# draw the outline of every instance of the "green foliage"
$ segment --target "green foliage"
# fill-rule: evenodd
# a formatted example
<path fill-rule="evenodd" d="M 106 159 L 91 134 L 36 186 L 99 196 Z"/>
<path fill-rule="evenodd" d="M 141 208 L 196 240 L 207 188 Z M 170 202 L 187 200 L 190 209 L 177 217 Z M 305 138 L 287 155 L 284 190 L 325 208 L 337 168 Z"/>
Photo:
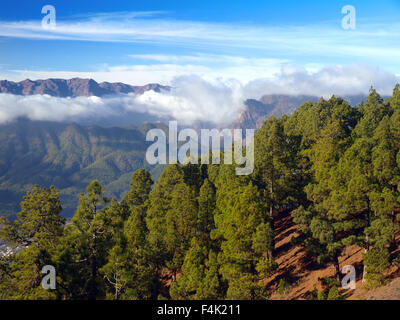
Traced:
<path fill-rule="evenodd" d="M 363 260 L 366 267 L 366 272 L 365 279 L 367 282 L 367 287 L 372 288 L 376 287 L 383 284 L 384 276 L 384 271 L 390 266 L 389 259 L 389 253 L 386 248 L 382 249 L 374 248 L 364 254 Z"/>
<path fill-rule="evenodd" d="M 209 234 L 214 228 L 214 212 L 216 205 L 216 200 L 215 189 L 208 179 L 205 179 L 203 184 L 200 189 L 198 202 L 199 202 L 198 222 L 199 230 L 205 234 Z"/>
<path fill-rule="evenodd" d="M 256 270 L 260 276 L 260 277 L 264 277 L 266 278 L 272 276 L 275 272 L 278 266 L 278 265 L 272 258 L 262 257 L 261 257 L 257 263 L 255 267 Z"/>
<path fill-rule="evenodd" d="M 255 148 L 255 169 L 253 174 L 255 182 L 262 191 L 262 195 L 269 212 L 269 217 L 271 222 L 270 227 L 272 230 L 274 225 L 273 220 L 276 212 L 286 205 L 290 204 L 290 200 L 296 199 L 300 201 L 304 196 L 300 190 L 302 190 L 301 181 L 301 177 L 295 173 L 296 169 L 297 153 L 296 145 L 289 136 L 285 133 L 283 120 L 270 117 L 257 132 L 254 140 Z M 273 242 L 268 242 L 272 245 L 268 250 L 270 258 L 272 258 L 274 246 Z"/>
<path fill-rule="evenodd" d="M 315 285 L 314 286 L 314 287 L 311 293 L 310 292 L 309 300 L 319 300 L 319 293 Z M 325 299 L 320 299 L 323 300 Z"/>
<path fill-rule="evenodd" d="M 125 203 L 131 208 L 135 206 L 142 205 L 147 201 L 151 188 L 153 184 L 152 178 L 149 172 L 143 169 L 138 169 L 132 176 L 130 186 L 130 190 L 124 198 L 123 201 Z"/>
<path fill-rule="evenodd" d="M 182 269 L 182 274 L 178 281 L 171 284 L 170 292 L 172 299 L 183 299 L 188 300 L 190 299 L 201 300 L 223 299 L 225 295 L 225 287 L 218 271 L 219 268 L 216 253 L 211 250 L 207 252 L 207 247 L 199 238 L 195 237 L 192 240 L 190 249 L 187 252 Z"/>
<path fill-rule="evenodd" d="M 207 257 L 208 252 L 206 247 L 202 246 L 198 238 L 194 237 L 191 242 L 191 246 L 187 253 L 186 252 L 184 263 L 182 267 L 182 275 L 177 282 L 172 283 L 170 291 L 171 297 L 174 299 L 195 299 L 198 291 L 200 287 L 205 276 L 205 261 Z"/>
<path fill-rule="evenodd" d="M 317 296 L 317 300 L 327 300 L 327 297 L 324 291 L 322 290 L 323 291 L 319 291 Z"/>
<path fill-rule="evenodd" d="M 109 241 L 113 231 L 110 227 L 111 220 L 105 212 L 100 210 L 101 206 L 106 204 L 109 201 L 103 195 L 103 187 L 96 181 L 92 181 L 86 189 L 86 193 L 81 195 L 76 213 L 67 227 L 58 252 L 59 255 L 58 260 L 63 261 L 59 268 L 59 273 L 62 280 L 60 294 L 78 298 L 86 297 L 89 299 L 94 299 L 104 295 L 104 284 L 101 277 L 100 269 L 105 263 L 107 255 L 107 251 L 112 247 L 112 241 Z M 117 205 L 114 201 L 112 205 Z"/>
<path fill-rule="evenodd" d="M 221 246 L 221 252 L 219 256 L 220 268 L 223 278 L 228 281 L 227 299 L 259 299 L 266 298 L 267 295 L 263 287 L 260 283 L 263 275 L 257 272 L 256 267 L 263 255 L 259 250 L 265 249 L 258 241 L 265 230 L 264 226 L 260 228 L 257 236 L 257 227 L 261 225 L 265 218 L 265 207 L 257 188 L 251 184 L 243 188 L 231 191 L 228 202 L 222 213 L 218 214 L 215 219 L 216 223 L 216 229 L 213 238 L 220 236 L 223 240 Z"/>
<path fill-rule="evenodd" d="M 291 286 L 289 282 L 281 278 L 278 284 L 278 290 L 279 295 L 284 296 L 288 294 L 291 288 Z"/>
<path fill-rule="evenodd" d="M 28 192 L 21 203 L 21 210 L 17 215 L 18 219 L 11 223 L 3 217 L 0 222 L 3 226 L 0 231 L 0 239 L 13 246 L 29 246 L 20 252 L 0 259 L 0 276 L 1 280 L 0 289 L 3 299 L 52 299 L 56 298 L 55 292 L 44 290 L 41 285 L 42 276 L 41 271 L 45 265 L 53 265 L 52 256 L 55 253 L 56 247 L 59 242 L 65 220 L 60 216 L 61 208 L 57 190 L 53 187 L 46 189 L 40 189 L 37 185 L 33 189 Z"/>
<path fill-rule="evenodd" d="M 167 266 L 175 272 L 182 266 L 185 255 L 190 245 L 190 242 L 196 232 L 197 222 L 197 205 L 194 192 L 191 188 L 184 183 L 181 183 L 176 185 L 171 195 L 170 209 L 166 212 L 166 226 L 165 241 L 167 250 L 169 254 L 170 258 L 167 262 Z"/>
<path fill-rule="evenodd" d="M 371 87 L 369 95 L 366 100 L 366 103 L 361 105 L 360 108 L 361 114 L 362 116 L 355 129 L 355 134 L 360 137 L 372 137 L 374 131 L 377 127 L 383 118 L 388 115 L 390 116 L 392 112 L 390 105 L 384 102 L 380 95 L 377 93 L 375 89 Z"/>
<path fill-rule="evenodd" d="M 327 300 L 342 300 L 344 299 L 342 295 L 340 293 L 337 286 L 335 285 L 330 288 L 328 293 Z"/>
<path fill-rule="evenodd" d="M 17 221 L 10 222 L 4 218 L 0 217 L 0 224 L 5 225 L 0 231 L 0 239 L 17 245 L 32 244 L 39 248 L 52 248 L 55 244 L 54 240 L 62 234 L 62 226 L 66 220 L 60 216 L 62 208 L 60 204 L 59 193 L 53 186 L 48 189 L 41 189 L 36 185 L 32 190 L 28 191 L 21 204 L 21 210 L 17 215 Z"/>
<path fill-rule="evenodd" d="M 121 199 L 129 188 L 130 177 L 134 171 L 140 168 L 151 170 L 154 178 L 158 178 L 161 167 L 150 167 L 145 160 L 145 153 L 149 144 L 146 140 L 146 134 L 145 125 L 141 127 L 102 128 L 95 126 L 84 126 L 76 124 L 68 124 L 56 122 L 32 121 L 25 119 L 20 119 L 14 122 L 0 125 L 0 215 L 15 219 L 15 214 L 19 209 L 19 202 L 25 192 L 31 189 L 36 184 L 42 187 L 53 185 L 60 191 L 60 198 L 63 205 L 63 215 L 69 219 L 73 216 L 80 193 L 84 192 L 86 186 L 93 180 L 97 179 L 107 189 L 107 196 Z M 149 125 L 147 129 L 160 125 Z"/>
<path fill-rule="evenodd" d="M 155 183 L 154 188 L 149 195 L 149 206 L 146 217 L 146 224 L 149 231 L 148 239 L 151 245 L 156 248 L 159 248 L 160 263 L 161 265 L 166 258 L 166 241 L 165 236 L 167 233 L 167 226 L 166 215 L 171 206 L 171 195 L 176 185 L 184 182 L 184 175 L 182 169 L 177 165 L 167 165 L 159 180 Z"/>

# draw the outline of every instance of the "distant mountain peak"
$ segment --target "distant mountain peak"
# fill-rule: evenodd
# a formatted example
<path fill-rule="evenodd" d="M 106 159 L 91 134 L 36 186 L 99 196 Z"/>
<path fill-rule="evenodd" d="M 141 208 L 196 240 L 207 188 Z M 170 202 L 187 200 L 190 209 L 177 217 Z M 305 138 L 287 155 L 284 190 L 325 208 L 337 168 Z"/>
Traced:
<path fill-rule="evenodd" d="M 263 96 L 259 99 L 261 100 L 249 99 L 244 102 L 245 107 L 240 112 L 237 118 L 232 125 L 235 128 L 247 129 L 252 128 L 259 129 L 266 119 L 272 115 L 279 116 L 285 114 L 290 114 L 303 103 L 310 100 L 314 102 L 318 101 L 318 97 L 304 95 L 298 96 L 284 95 L 272 94 Z"/>
<path fill-rule="evenodd" d="M 73 78 L 68 80 L 63 79 L 49 78 L 51 79 L 39 80 L 34 80 L 27 79 L 19 82 L 15 82 L 6 80 L 0 80 L 0 93 L 8 93 L 18 95 L 40 95 L 47 94 L 51 96 L 60 97 L 98 96 L 98 97 L 115 94 L 124 93 L 142 94 L 147 91 L 153 90 L 160 93 L 163 90 L 169 90 L 169 87 L 158 84 L 149 84 L 142 86 L 134 86 L 118 82 L 117 83 L 103 82 L 99 83 L 92 79 Z"/>

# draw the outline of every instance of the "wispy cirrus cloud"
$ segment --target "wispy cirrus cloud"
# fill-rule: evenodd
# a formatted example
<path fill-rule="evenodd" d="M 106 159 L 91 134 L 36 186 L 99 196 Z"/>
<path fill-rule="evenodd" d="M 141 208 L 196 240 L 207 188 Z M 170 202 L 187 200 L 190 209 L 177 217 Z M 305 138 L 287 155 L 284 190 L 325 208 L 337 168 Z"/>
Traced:
<path fill-rule="evenodd" d="M 195 63 L 202 64 L 207 63 L 218 64 L 218 66 L 225 65 L 233 66 L 242 65 L 272 66 L 278 64 L 288 63 L 291 61 L 287 59 L 277 58 L 258 58 L 241 56 L 237 56 L 222 54 L 211 54 L 198 53 L 190 55 L 178 55 L 156 54 L 135 54 L 129 55 L 131 58 L 146 61 L 152 61 L 164 63 L 184 64 L 191 63 Z"/>
<path fill-rule="evenodd" d="M 268 58 L 257 58 L 257 59 L 225 55 L 202 54 L 181 56 L 144 54 L 145 55 L 130 55 L 133 64 L 114 66 L 105 66 L 100 70 L 94 72 L 70 71 L 39 71 L 14 69 L 7 72 L 0 72 L 0 78 L 17 81 L 28 79 L 65 78 L 81 77 L 79 78 L 91 78 L 98 81 L 123 82 L 135 85 L 144 85 L 148 83 L 160 83 L 166 85 L 170 85 L 172 80 L 178 76 L 187 75 L 197 75 L 209 80 L 221 78 L 227 79 L 232 78 L 238 79 L 244 83 L 260 77 L 269 77 L 280 71 L 283 64 L 288 64 L 291 60 Z"/>
<path fill-rule="evenodd" d="M 366 58 L 378 61 L 383 59 L 387 62 L 396 63 L 400 62 L 400 55 L 396 54 L 400 49 L 400 23 L 389 21 L 359 23 L 356 30 L 348 31 L 341 29 L 340 20 L 336 22 L 303 25 L 269 26 L 263 26 L 239 23 L 222 23 L 176 20 L 169 19 L 166 12 L 121 12 L 92 14 L 57 21 L 57 27 L 52 30 L 43 30 L 40 21 L 16 21 L 12 22 L 0 21 L 0 37 L 10 37 L 49 40 L 66 40 L 116 42 L 134 42 L 156 44 L 165 44 L 195 48 L 235 48 L 263 50 L 269 54 L 286 56 L 294 54 L 298 56 L 340 57 L 352 59 Z"/>
<path fill-rule="evenodd" d="M 168 85 L 178 77 L 190 75 L 196 75 L 208 81 L 219 79 L 235 79 L 245 86 L 249 83 L 263 83 L 264 91 L 273 93 L 290 92 L 307 94 L 326 95 L 330 93 L 340 94 L 347 91 L 366 91 L 369 86 L 376 84 L 386 92 L 398 78 L 395 74 L 400 74 L 400 23 L 393 21 L 359 21 L 356 30 L 346 31 L 341 28 L 340 20 L 326 23 L 277 26 L 240 23 L 219 23 L 169 19 L 168 12 L 158 11 L 124 12 L 98 13 L 74 16 L 57 20 L 57 28 L 48 30 L 42 29 L 40 21 L 0 21 L 0 37 L 48 40 L 144 43 L 157 46 L 147 46 L 147 50 L 132 51 L 131 62 L 126 59 L 126 51 L 123 63 L 115 63 L 112 57 L 109 65 L 106 60 L 103 67 L 94 72 L 80 71 L 86 69 L 64 70 L 56 69 L 36 70 L 28 65 L 27 70 L 11 67 L 0 72 L 0 77 L 12 80 L 55 78 L 92 78 L 98 81 L 121 82 L 137 85 L 155 82 Z M 178 47 L 190 48 L 178 51 Z M 92 65 L 89 70 L 96 70 Z"/>

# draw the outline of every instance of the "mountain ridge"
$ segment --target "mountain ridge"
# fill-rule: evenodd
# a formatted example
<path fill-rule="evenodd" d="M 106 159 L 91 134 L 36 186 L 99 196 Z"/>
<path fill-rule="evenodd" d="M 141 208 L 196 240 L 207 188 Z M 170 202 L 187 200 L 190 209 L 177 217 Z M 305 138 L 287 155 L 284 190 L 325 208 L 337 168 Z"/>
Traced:
<path fill-rule="evenodd" d="M 100 97 L 108 95 L 124 93 L 125 94 L 133 93 L 134 94 L 142 94 L 147 91 L 153 90 L 160 93 L 163 90 L 169 90 L 169 87 L 154 83 L 147 84 L 143 86 L 135 86 L 119 82 L 112 83 L 108 82 L 101 82 L 99 83 L 92 79 L 87 79 L 77 78 L 67 79 L 49 78 L 51 79 L 37 80 L 32 80 L 28 79 L 18 82 L 6 80 L 0 80 L 0 93 L 7 93 L 17 95 L 22 95 L 26 96 L 35 94 L 42 95 L 46 94 L 57 97 L 63 97 L 96 96 Z"/>

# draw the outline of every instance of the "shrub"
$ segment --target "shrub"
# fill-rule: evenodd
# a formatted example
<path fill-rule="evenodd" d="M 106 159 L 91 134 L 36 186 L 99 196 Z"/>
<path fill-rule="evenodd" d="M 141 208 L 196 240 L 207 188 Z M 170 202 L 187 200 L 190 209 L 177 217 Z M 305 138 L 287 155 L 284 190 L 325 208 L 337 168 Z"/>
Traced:
<path fill-rule="evenodd" d="M 364 254 L 363 261 L 365 266 L 366 272 L 365 278 L 367 282 L 367 288 L 369 289 L 374 288 L 382 284 L 384 279 L 383 272 L 390 266 L 389 259 L 390 255 L 388 249 L 384 248 L 385 249 L 373 248 Z"/>

